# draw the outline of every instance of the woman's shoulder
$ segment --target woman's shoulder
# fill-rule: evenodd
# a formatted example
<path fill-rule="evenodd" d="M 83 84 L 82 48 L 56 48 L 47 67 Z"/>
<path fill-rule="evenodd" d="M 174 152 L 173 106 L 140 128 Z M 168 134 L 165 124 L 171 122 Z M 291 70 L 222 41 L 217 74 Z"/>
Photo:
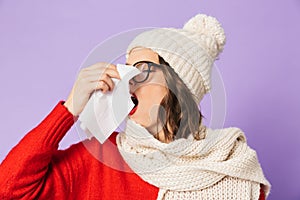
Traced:
<path fill-rule="evenodd" d="M 224 128 L 206 128 L 206 138 L 213 137 L 233 137 L 240 140 L 246 141 L 246 137 L 244 132 L 241 128 L 237 127 L 226 127 Z"/>
<path fill-rule="evenodd" d="M 79 157 L 84 161 L 85 159 L 88 163 L 93 162 L 98 163 L 98 160 L 99 161 L 104 164 L 109 166 L 118 164 L 114 167 L 119 167 L 119 164 L 123 166 L 124 161 L 119 152 L 116 142 L 117 135 L 120 133 L 116 132 L 113 132 L 109 138 L 102 144 L 94 137 L 82 141 L 69 147 L 69 148 L 66 150 L 71 152 L 75 151 L 78 157 Z"/>
<path fill-rule="evenodd" d="M 206 127 L 207 131 L 218 133 L 217 132 L 225 133 L 223 132 L 241 132 L 245 133 L 244 132 L 241 128 L 233 126 L 229 126 L 229 127 L 216 128 L 212 128 L 208 127 L 207 128 Z"/>
<path fill-rule="evenodd" d="M 90 160 L 90 156 L 97 158 L 105 152 L 109 152 L 110 156 L 112 151 L 113 153 L 117 149 L 116 146 L 116 137 L 118 133 L 114 132 L 102 145 L 95 137 L 88 138 L 81 141 L 77 143 L 70 145 L 67 149 L 61 150 L 58 151 L 56 155 L 58 157 L 76 157 L 86 160 L 84 159 Z"/>

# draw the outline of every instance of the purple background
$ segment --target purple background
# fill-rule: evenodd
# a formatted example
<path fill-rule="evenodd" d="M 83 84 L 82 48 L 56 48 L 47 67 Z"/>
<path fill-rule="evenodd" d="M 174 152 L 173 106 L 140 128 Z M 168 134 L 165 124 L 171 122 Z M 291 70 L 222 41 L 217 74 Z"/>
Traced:
<path fill-rule="evenodd" d="M 300 199 L 300 158 L 299 154 L 300 138 L 299 124 L 300 108 L 299 78 L 300 70 L 299 66 L 300 6 L 300 0 L 263 1 L 259 0 L 245 1 L 234 0 L 220 1 L 213 0 L 196 2 L 190 0 L 177 2 L 152 0 L 147 2 L 135 1 L 84 1 L 35 1 L 31 0 L 21 1 L 0 0 L 0 79 L 1 99 L 0 108 L 1 112 L 0 121 L 0 162 L 9 151 L 24 135 L 28 131 L 38 124 L 55 105 L 60 100 L 66 99 L 74 81 L 81 64 L 91 50 L 98 44 L 110 36 L 126 30 L 142 27 L 180 27 L 191 17 L 200 12 L 215 16 L 221 21 L 227 35 L 227 43 L 221 58 L 217 63 L 225 85 L 227 96 L 227 115 L 224 127 L 233 126 L 240 127 L 246 134 L 249 145 L 257 151 L 262 166 L 266 176 L 273 185 L 269 200 L 276 200 L 288 199 L 293 200 Z M 80 139 L 74 126 L 60 144 L 63 149 Z"/>

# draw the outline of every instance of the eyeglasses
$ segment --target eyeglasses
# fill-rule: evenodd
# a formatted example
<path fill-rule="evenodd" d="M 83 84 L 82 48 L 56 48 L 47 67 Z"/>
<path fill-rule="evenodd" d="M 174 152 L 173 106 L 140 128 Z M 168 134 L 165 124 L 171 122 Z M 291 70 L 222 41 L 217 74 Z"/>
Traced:
<path fill-rule="evenodd" d="M 155 72 L 155 70 L 151 70 L 152 66 L 153 67 L 161 68 L 162 66 L 158 64 L 152 62 L 146 61 L 139 61 L 133 65 L 141 71 L 141 73 L 131 79 L 136 83 L 141 83 L 146 81 L 149 77 L 150 72 Z"/>

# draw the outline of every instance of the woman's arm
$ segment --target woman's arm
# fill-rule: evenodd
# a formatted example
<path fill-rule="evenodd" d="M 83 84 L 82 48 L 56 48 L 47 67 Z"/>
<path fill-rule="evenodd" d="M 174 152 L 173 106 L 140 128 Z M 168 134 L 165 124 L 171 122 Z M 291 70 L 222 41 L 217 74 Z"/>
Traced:
<path fill-rule="evenodd" d="M 260 193 L 259 200 L 265 200 L 265 194 L 263 186 L 264 187 L 261 183 L 260 188 Z"/>
<path fill-rule="evenodd" d="M 74 157 L 76 157 L 76 149 L 78 145 L 65 152 L 58 151 L 58 144 L 73 124 L 74 122 L 74 116 L 76 117 L 80 114 L 87 102 L 92 92 L 96 90 L 100 90 L 104 93 L 114 88 L 114 84 L 111 78 L 120 78 L 115 65 L 107 63 L 100 62 L 81 70 L 74 84 L 71 92 L 65 103 L 61 101 L 45 119 L 35 128 L 28 133 L 9 153 L 0 166 L 0 199 L 31 199 L 40 196 L 47 198 L 64 199 L 68 198 L 68 192 L 73 190 L 71 185 L 72 179 L 70 171 L 72 171 L 71 167 L 76 168 L 74 161 Z M 56 191 L 62 191 L 57 194 Z M 77 162 L 79 165 L 83 163 Z"/>
<path fill-rule="evenodd" d="M 63 104 L 63 102 L 59 102 L 49 115 L 35 128 L 28 133 L 9 153 L 0 166 L 0 199 L 33 199 L 39 195 L 39 192 L 45 189 L 55 193 L 54 188 L 58 190 L 62 189 L 62 187 L 67 190 L 68 184 L 68 178 L 64 172 L 65 164 L 61 161 L 53 160 L 52 157 L 57 151 L 59 142 L 74 123 L 74 117 Z M 52 176 L 51 180 L 56 180 L 51 187 L 44 188 L 46 179 L 47 181 L 47 176 Z"/>

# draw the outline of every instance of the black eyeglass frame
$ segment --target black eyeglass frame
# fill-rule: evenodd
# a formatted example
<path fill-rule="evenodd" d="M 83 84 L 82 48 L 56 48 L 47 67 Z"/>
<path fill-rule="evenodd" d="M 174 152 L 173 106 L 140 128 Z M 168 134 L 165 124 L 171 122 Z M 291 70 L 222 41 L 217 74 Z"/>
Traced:
<path fill-rule="evenodd" d="M 149 77 L 150 72 L 154 72 L 155 71 L 151 70 L 152 65 L 153 66 L 158 68 L 162 68 L 162 65 L 158 64 L 148 61 L 140 61 L 132 65 L 136 67 L 137 64 L 144 63 L 148 65 L 148 69 L 147 70 L 143 70 L 143 72 L 147 71 L 147 75 L 146 76 L 143 80 L 139 81 L 136 80 L 134 76 L 132 79 L 135 83 L 142 83 L 146 81 Z"/>

